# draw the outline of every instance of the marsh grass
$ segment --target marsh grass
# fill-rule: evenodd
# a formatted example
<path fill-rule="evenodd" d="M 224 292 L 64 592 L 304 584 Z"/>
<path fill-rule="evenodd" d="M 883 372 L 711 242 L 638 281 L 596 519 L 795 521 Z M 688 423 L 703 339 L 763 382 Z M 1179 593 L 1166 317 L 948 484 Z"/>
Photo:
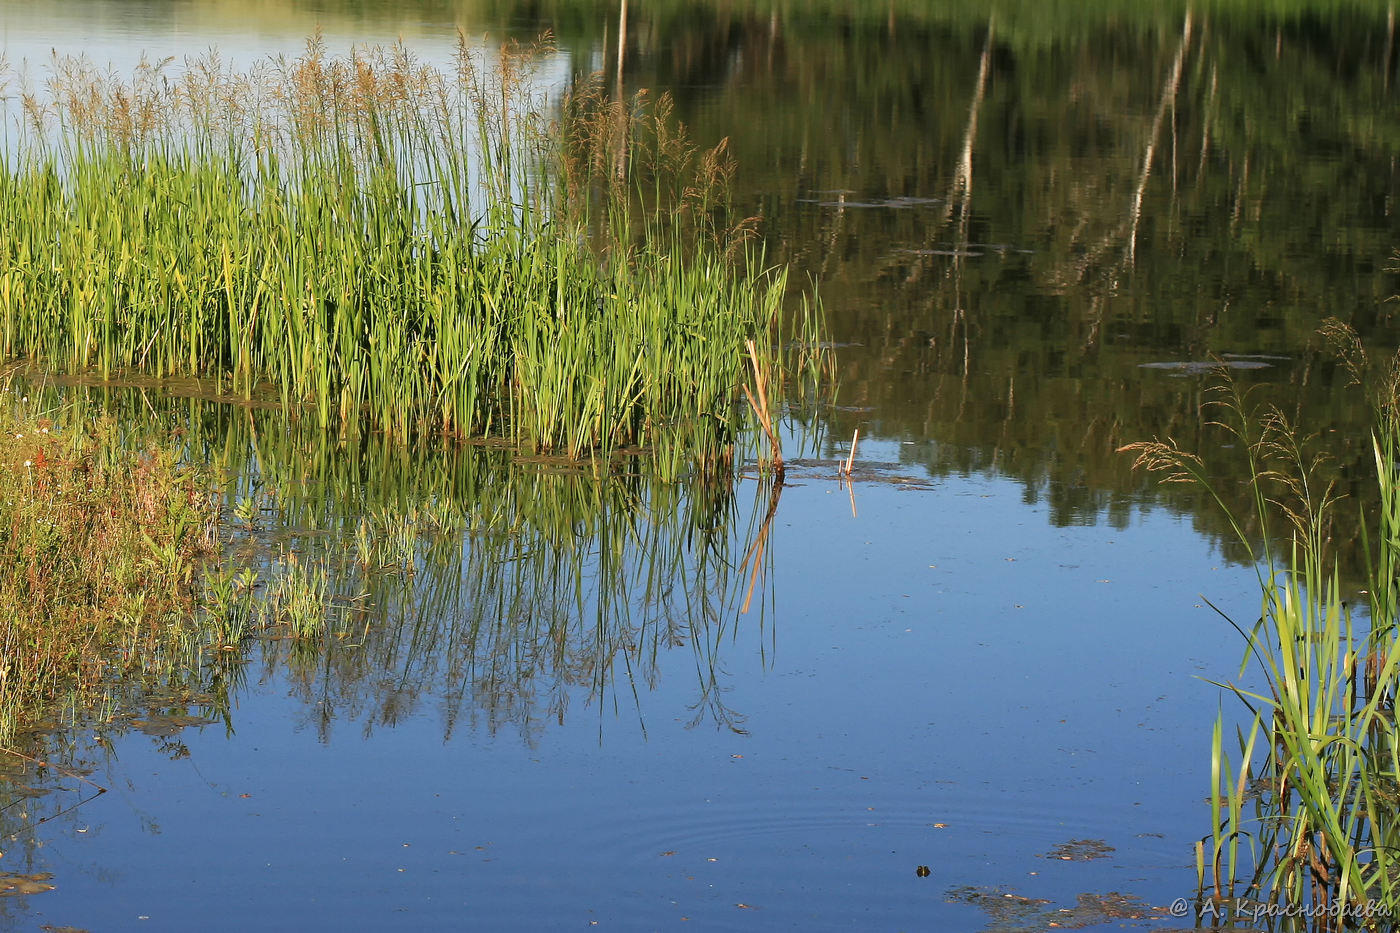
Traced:
<path fill-rule="evenodd" d="M 55 719 L 103 719 L 148 689 L 225 675 L 227 666 L 212 659 L 211 652 L 241 653 L 253 636 L 284 637 L 291 641 L 318 643 L 330 637 L 345 637 L 361 606 L 362 594 L 332 592 L 323 563 L 288 557 L 259 568 L 239 564 L 229 548 L 233 526 L 224 517 L 236 510 L 222 501 L 214 468 L 191 465 L 186 448 L 169 429 L 124 427 L 114 419 L 53 402 L 52 395 L 12 387 L 7 377 L 0 389 L 0 750 L 33 723 Z"/>
<path fill-rule="evenodd" d="M 193 644 L 191 617 L 198 603 L 197 567 L 216 548 L 219 511 L 200 472 L 179 464 L 169 451 L 156 447 L 118 447 L 111 422 L 95 422 L 76 429 L 6 392 L 0 406 L 0 611 L 0 742 L 20 723 L 62 702 L 70 706 L 91 705 L 113 678 L 142 675 L 159 658 L 177 655 Z"/>
<path fill-rule="evenodd" d="M 1372 515 L 1337 497 L 1324 476 L 1327 454 L 1272 406 L 1258 405 L 1231 382 L 1219 388 L 1218 421 L 1249 459 L 1252 495 L 1261 539 L 1246 535 L 1240 516 L 1229 516 L 1241 541 L 1256 559 L 1262 600 L 1256 622 L 1246 626 L 1222 614 L 1248 645 L 1236 680 L 1218 684 L 1244 704 L 1247 724 L 1228 735 L 1223 710 L 1215 725 L 1212 754 L 1211 833 L 1198 845 L 1197 864 L 1202 888 L 1237 919 L 1254 918 L 1260 902 L 1313 910 L 1310 928 L 1340 928 L 1337 911 L 1347 911 L 1350 925 L 1371 927 L 1400 913 L 1400 738 L 1393 705 L 1400 688 L 1400 632 L 1397 628 L 1395 571 L 1400 560 L 1400 495 L 1395 478 L 1400 455 L 1400 359 L 1376 370 L 1348 327 L 1331 320 L 1322 328 L 1344 363 L 1375 401 L 1377 413 L 1373 445 L 1379 509 Z M 1224 505 L 1201 458 L 1167 440 L 1128 445 L 1139 467 L 1163 473 L 1167 481 L 1198 484 Z M 1362 536 L 1369 561 L 1366 610 L 1357 611 L 1342 584 L 1331 546 L 1333 534 Z M 1270 524 L 1282 516 L 1291 544 L 1279 550 Z"/>
<path fill-rule="evenodd" d="M 748 414 L 734 403 L 747 379 L 745 340 L 755 342 L 778 409 L 788 378 L 822 368 L 820 305 L 785 310 L 786 274 L 767 267 L 746 241 L 747 220 L 729 221 L 725 144 L 698 152 L 672 123 L 667 101 L 610 102 L 592 85 L 583 85 L 553 119 L 532 75 L 545 48 L 506 47 L 491 65 L 462 40 L 451 68 L 424 66 L 403 49 L 357 49 L 337 59 L 315 38 L 301 57 L 237 72 L 211 54 L 172 76 L 169 62 L 144 65 L 126 82 L 77 59 L 56 59 L 42 94 L 20 83 L 0 172 L 0 355 L 26 355 L 68 370 L 214 377 L 244 396 L 274 385 L 290 413 L 350 434 L 364 426 L 396 436 L 500 434 L 525 447 L 580 457 L 627 447 L 653 447 L 673 471 L 721 467 Z M 599 174 L 597 166 L 626 164 L 624 172 Z"/>

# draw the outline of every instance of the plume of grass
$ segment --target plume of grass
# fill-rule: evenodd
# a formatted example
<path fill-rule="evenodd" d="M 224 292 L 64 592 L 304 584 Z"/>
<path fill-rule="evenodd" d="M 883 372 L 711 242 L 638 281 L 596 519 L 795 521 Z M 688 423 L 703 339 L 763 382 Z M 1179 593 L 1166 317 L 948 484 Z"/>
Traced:
<path fill-rule="evenodd" d="M 1317 481 L 1323 458 L 1310 452 L 1315 439 L 1303 437 L 1275 407 L 1255 406 L 1229 382 L 1224 388 L 1222 425 L 1236 437 L 1250 462 L 1257 524 L 1264 534 L 1256 552 L 1239 516 L 1229 517 L 1242 542 L 1256 555 L 1262 600 L 1257 621 L 1247 629 L 1220 613 L 1244 636 L 1247 646 L 1238 681 L 1217 684 L 1244 702 L 1253 724 L 1237 737 L 1241 758 L 1233 766 L 1224 748 L 1221 719 L 1216 722 L 1212 758 L 1211 832 L 1198 849 L 1198 870 L 1203 889 L 1208 881 L 1217 899 L 1234 900 L 1238 878 L 1245 877 L 1244 895 L 1266 903 L 1349 911 L 1354 916 L 1400 909 L 1400 873 L 1394 855 L 1400 836 L 1400 742 L 1394 726 L 1393 702 L 1400 684 L 1400 641 L 1396 626 L 1394 573 L 1400 553 L 1400 511 L 1395 488 L 1396 455 L 1400 450 L 1395 368 L 1382 381 L 1373 449 L 1382 506 L 1374 531 L 1367 531 L 1368 515 L 1357 516 L 1372 564 L 1369 614 L 1362 625 L 1355 621 L 1328 548 L 1333 525 L 1343 520 L 1331 485 Z M 1221 502 L 1199 457 L 1166 440 L 1127 445 L 1137 466 L 1162 473 L 1166 481 L 1197 483 Z M 1323 334 L 1342 348 L 1341 358 L 1360 379 L 1366 366 L 1365 353 L 1342 326 L 1330 321 Z M 1284 517 L 1292 543 L 1286 553 L 1275 550 L 1268 525 L 1275 514 Z M 1247 873 L 1237 848 L 1248 839 L 1253 869 Z M 1251 816 L 1243 806 L 1250 786 L 1260 788 Z M 1262 678 L 1262 687 L 1248 686 L 1251 677 Z"/>

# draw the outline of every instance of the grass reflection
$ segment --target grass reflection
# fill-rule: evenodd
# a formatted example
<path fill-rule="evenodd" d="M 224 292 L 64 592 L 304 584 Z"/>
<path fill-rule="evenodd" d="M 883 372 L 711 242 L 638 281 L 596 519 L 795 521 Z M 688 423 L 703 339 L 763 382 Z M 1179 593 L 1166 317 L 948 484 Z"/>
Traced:
<path fill-rule="evenodd" d="M 741 731 L 743 715 L 727 706 L 721 654 L 741 613 L 751 612 L 763 626 L 773 610 L 763 588 L 773 557 L 766 536 L 782 489 L 767 478 L 695 473 L 676 482 L 660 479 L 641 452 L 590 462 L 522 455 L 502 445 L 441 443 L 413 448 L 367 433 L 348 439 L 282 420 L 281 413 L 193 398 L 160 397 L 140 389 L 58 390 L 35 387 L 23 391 L 27 406 L 51 413 L 65 427 L 100 423 L 111 427 L 102 445 L 151 449 L 164 437 L 165 463 L 188 484 L 180 494 L 207 504 L 199 524 L 210 555 L 202 559 L 155 538 L 136 600 L 164 605 L 167 589 L 184 600 L 161 616 L 128 612 L 150 637 L 129 643 L 100 638 L 87 649 L 96 664 L 116 647 L 127 665 L 103 678 L 74 669 L 59 679 L 76 691 L 60 715 L 60 722 L 101 721 L 119 729 L 153 690 L 179 689 L 208 699 L 198 714 L 229 720 L 228 698 L 252 664 L 268 675 L 289 677 L 325 737 L 336 720 L 359 721 L 367 731 L 422 712 L 431 698 L 449 738 L 465 721 L 472 728 L 518 728 L 527 740 L 578 703 L 615 714 L 631 706 L 645 730 L 644 694 L 657 684 L 667 649 L 690 648 L 695 668 L 694 720 Z M 10 710 L 4 724 L 10 737 L 51 710 L 37 696 L 26 708 Z"/>

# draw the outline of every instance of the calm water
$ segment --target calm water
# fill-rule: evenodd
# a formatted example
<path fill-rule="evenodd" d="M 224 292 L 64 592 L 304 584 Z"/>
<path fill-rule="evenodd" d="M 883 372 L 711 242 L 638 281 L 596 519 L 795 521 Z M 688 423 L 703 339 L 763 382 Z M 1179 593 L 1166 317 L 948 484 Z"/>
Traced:
<path fill-rule="evenodd" d="M 669 91 L 698 142 L 731 139 L 740 209 L 759 216 L 769 256 L 819 278 L 839 347 L 840 402 L 776 507 L 751 611 L 744 558 L 770 503 L 747 482 L 723 502 L 638 480 L 605 488 L 484 453 L 349 451 L 303 436 L 256 451 L 262 475 L 297 515 L 287 535 L 348 525 L 368 506 L 450 495 L 479 521 L 478 535 L 426 549 L 412 582 L 382 584 L 374 637 L 361 648 L 305 659 L 266 643 L 202 692 L 156 697 L 151 713 L 195 710 L 219 722 L 175 730 L 154 714 L 120 728 L 56 730 L 46 741 L 108 794 L 61 774 L 24 778 L 51 793 L 5 799 L 1 872 L 52 872 L 55 891 L 0 901 L 3 924 L 108 929 L 567 929 L 1048 929 L 1050 922 L 1120 925 L 1094 897 L 1116 892 L 1160 908 L 1194 891 L 1193 842 L 1208 831 L 1209 742 L 1219 694 L 1198 677 L 1233 677 L 1243 647 L 1199 594 L 1246 620 L 1255 610 L 1253 571 L 1229 562 L 1222 520 L 1199 495 L 1166 497 L 1114 450 L 1158 433 L 1207 452 L 1226 489 L 1242 474 L 1197 411 L 1208 380 L 1183 365 L 1221 355 L 1257 366 L 1236 373 L 1328 440 L 1344 483 L 1363 487 L 1368 410 L 1312 335 L 1328 314 L 1352 322 L 1377 355 L 1394 349 L 1399 131 L 1393 25 L 1385 5 L 1332 5 L 1287 19 L 1170 9 L 1071 19 L 1009 4 L 995 12 L 897 5 L 854 18 L 670 4 L 664 14 L 630 9 L 623 86 Z M 559 44 L 546 80 L 617 66 L 615 8 L 547 5 L 128 3 L 0 4 L 0 40 L 9 59 L 42 63 L 49 47 L 118 63 L 220 49 L 241 62 L 295 50 L 319 26 L 333 49 L 402 37 L 425 57 L 446 56 L 458 24 L 485 44 L 551 27 Z M 179 414 L 238 450 L 253 443 L 208 406 Z M 837 484 L 834 464 L 859 426 L 861 475 L 850 489 Z M 1072 839 L 1112 845 L 1108 858 L 1066 861 L 1046 855 Z M 1142 926 L 1191 925 L 1159 915 Z"/>

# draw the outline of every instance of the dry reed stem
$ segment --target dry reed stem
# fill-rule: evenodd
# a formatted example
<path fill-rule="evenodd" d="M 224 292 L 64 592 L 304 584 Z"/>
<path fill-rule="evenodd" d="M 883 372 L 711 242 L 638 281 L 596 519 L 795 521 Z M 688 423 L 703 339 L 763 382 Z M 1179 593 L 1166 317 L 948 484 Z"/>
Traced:
<path fill-rule="evenodd" d="M 851 447 L 847 459 L 841 472 L 848 477 L 852 474 L 854 458 L 856 454 L 859 434 L 859 430 L 857 427 L 854 431 Z"/>
<path fill-rule="evenodd" d="M 781 450 L 781 444 L 774 428 L 768 402 L 768 388 L 767 381 L 757 355 L 754 339 L 746 339 L 746 345 L 753 372 L 757 402 L 755 398 L 755 393 L 750 391 L 747 385 L 742 386 L 744 393 L 760 424 L 770 444 L 771 460 L 778 484 L 783 482 L 785 468 Z"/>

